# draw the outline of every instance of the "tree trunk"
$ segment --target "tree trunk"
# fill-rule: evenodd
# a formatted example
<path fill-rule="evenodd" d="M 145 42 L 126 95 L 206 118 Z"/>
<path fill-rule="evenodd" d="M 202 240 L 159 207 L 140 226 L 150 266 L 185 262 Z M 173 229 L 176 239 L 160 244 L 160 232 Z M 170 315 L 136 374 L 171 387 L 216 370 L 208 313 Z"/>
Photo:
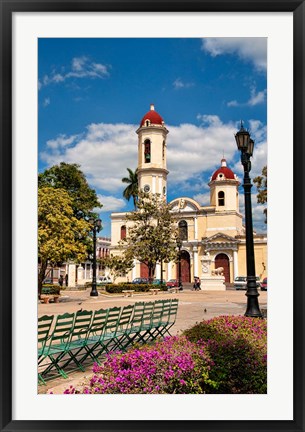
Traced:
<path fill-rule="evenodd" d="M 38 275 L 38 299 L 41 299 L 42 288 L 43 282 L 45 278 L 46 271 L 47 269 L 48 262 L 47 260 L 45 261 L 41 261 L 41 266 Z"/>
<path fill-rule="evenodd" d="M 155 266 L 154 264 L 150 264 L 149 266 L 148 264 L 149 272 L 149 282 L 151 283 L 153 281 L 154 277 Z"/>

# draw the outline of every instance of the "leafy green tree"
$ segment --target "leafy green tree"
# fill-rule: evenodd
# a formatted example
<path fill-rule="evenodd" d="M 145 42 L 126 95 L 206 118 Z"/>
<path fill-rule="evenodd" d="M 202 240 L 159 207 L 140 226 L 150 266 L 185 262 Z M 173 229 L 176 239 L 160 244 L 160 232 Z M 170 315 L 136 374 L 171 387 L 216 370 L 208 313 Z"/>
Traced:
<path fill-rule="evenodd" d="M 128 227 L 126 239 L 121 240 L 120 244 L 125 247 L 125 251 L 126 257 L 134 258 L 147 265 L 149 272 L 149 278 L 153 277 L 157 263 L 169 262 L 177 258 L 176 243 L 177 232 L 174 219 L 170 211 L 169 205 L 165 201 L 159 194 L 148 194 L 140 191 L 137 204 L 137 210 L 126 215 L 127 222 L 131 222 Z"/>
<path fill-rule="evenodd" d="M 124 189 L 123 194 L 123 196 L 128 202 L 132 196 L 133 199 L 134 207 L 136 209 L 137 205 L 138 195 L 138 179 L 137 168 L 134 172 L 129 168 L 127 168 L 129 175 L 128 177 L 124 177 L 122 178 L 122 182 L 128 184 L 128 186 Z"/>
<path fill-rule="evenodd" d="M 261 204 L 266 204 L 267 202 L 267 166 L 263 166 L 262 172 L 261 176 L 259 176 L 255 177 L 253 181 L 256 186 L 258 191 L 257 198 L 257 202 Z M 264 212 L 265 216 L 265 223 L 267 223 L 267 208 L 265 208 L 263 212 Z"/>
<path fill-rule="evenodd" d="M 86 258 L 87 250 L 86 246 L 81 239 L 88 236 L 90 230 L 89 223 L 83 219 L 79 220 L 74 216 L 73 202 L 68 192 L 63 189 L 45 186 L 38 189 L 38 257 L 40 262 L 40 266 L 38 276 L 38 294 L 40 298 L 43 283 L 48 265 L 53 266 L 59 265 L 63 262 L 70 260 L 82 261 Z"/>
<path fill-rule="evenodd" d="M 110 255 L 112 256 L 105 257 L 98 260 L 104 268 L 108 268 L 115 284 L 115 280 L 122 274 L 126 274 L 127 272 L 133 268 L 133 260 L 130 258 L 123 255 L 124 256 L 116 256 Z"/>
<path fill-rule="evenodd" d="M 95 190 L 90 187 L 83 172 L 80 170 L 80 166 L 77 164 L 69 164 L 62 161 L 59 165 L 55 165 L 48 169 L 38 175 L 38 186 L 39 188 L 47 186 L 66 190 L 72 199 L 72 207 L 74 216 L 79 219 L 86 219 L 93 215 L 93 209 L 102 207 L 97 197 Z"/>
<path fill-rule="evenodd" d="M 84 174 L 80 169 L 79 164 L 69 164 L 62 161 L 59 165 L 55 165 L 48 169 L 38 175 L 38 187 L 41 188 L 46 186 L 55 188 L 56 189 L 64 189 L 69 194 L 72 203 L 73 215 L 80 220 L 82 219 L 87 220 L 92 217 L 97 219 L 98 215 L 94 210 L 102 207 L 97 197 L 95 190 L 90 187 Z M 93 249 L 92 239 L 86 235 L 81 240 L 86 245 L 87 251 L 87 259 L 93 254 Z M 79 237 L 76 238 L 77 242 L 79 242 Z"/>

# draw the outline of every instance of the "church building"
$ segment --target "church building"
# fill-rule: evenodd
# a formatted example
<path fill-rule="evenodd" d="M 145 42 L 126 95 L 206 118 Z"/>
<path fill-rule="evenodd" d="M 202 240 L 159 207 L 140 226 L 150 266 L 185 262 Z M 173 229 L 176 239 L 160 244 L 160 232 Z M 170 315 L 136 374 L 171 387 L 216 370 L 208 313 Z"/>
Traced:
<path fill-rule="evenodd" d="M 202 206 L 193 199 L 186 196 L 176 198 L 169 203 L 180 232 L 182 241 L 181 256 L 181 277 L 183 283 L 193 282 L 194 276 L 201 278 L 219 268 L 223 267 L 223 274 L 226 283 L 232 283 L 237 276 L 246 276 L 246 252 L 245 229 L 239 209 L 239 195 L 238 188 L 240 183 L 237 177 L 227 165 L 226 160 L 222 158 L 218 169 L 212 173 L 208 184 L 210 189 L 210 202 L 208 206 Z M 139 189 L 152 193 L 158 193 L 166 199 L 167 193 L 167 178 L 169 174 L 166 155 L 168 131 L 162 118 L 151 105 L 150 110 L 144 115 L 136 132 L 138 136 L 138 179 Z M 254 245 L 256 273 L 260 280 L 267 276 L 267 235 L 254 233 Z M 126 222 L 126 213 L 112 213 L 111 218 L 111 253 L 116 254 L 118 242 L 125 237 L 129 226 Z M 133 269 L 124 277 L 118 278 L 117 282 L 127 280 L 131 281 L 137 277 L 148 277 L 148 270 L 145 264 L 135 261 Z M 163 280 L 178 279 L 178 265 L 173 262 L 163 265 Z M 161 280 L 161 265 L 157 265 L 155 277 Z"/>

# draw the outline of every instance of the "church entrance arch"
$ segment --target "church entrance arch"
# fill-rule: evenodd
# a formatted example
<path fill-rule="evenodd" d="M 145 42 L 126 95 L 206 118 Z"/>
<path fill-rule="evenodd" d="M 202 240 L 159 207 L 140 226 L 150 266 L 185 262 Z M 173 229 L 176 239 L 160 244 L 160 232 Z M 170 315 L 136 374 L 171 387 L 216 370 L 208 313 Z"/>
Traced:
<path fill-rule="evenodd" d="M 191 282 L 190 260 L 190 256 L 188 252 L 183 250 L 181 252 L 181 277 L 182 283 L 187 283 Z M 179 279 L 179 263 L 177 266 L 177 279 Z"/>
<path fill-rule="evenodd" d="M 215 258 L 215 269 L 221 267 L 223 267 L 224 271 L 225 282 L 228 283 L 230 283 L 230 266 L 229 259 L 227 255 L 223 253 L 219 253 Z"/>

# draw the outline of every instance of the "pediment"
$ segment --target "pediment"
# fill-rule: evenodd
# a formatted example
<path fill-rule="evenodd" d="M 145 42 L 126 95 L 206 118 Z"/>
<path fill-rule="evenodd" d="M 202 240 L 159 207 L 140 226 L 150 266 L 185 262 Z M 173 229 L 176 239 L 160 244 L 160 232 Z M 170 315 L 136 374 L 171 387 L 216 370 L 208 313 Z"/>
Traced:
<path fill-rule="evenodd" d="M 204 244 L 213 243 L 217 242 L 215 243 L 232 242 L 237 243 L 238 241 L 234 237 L 227 235 L 223 233 L 218 233 L 214 235 L 213 236 L 204 238 L 203 241 Z"/>
<path fill-rule="evenodd" d="M 176 213 L 191 212 L 198 211 L 200 208 L 199 204 L 196 201 L 189 198 L 182 197 L 180 198 L 175 199 L 170 203 L 170 207 L 172 211 Z"/>

